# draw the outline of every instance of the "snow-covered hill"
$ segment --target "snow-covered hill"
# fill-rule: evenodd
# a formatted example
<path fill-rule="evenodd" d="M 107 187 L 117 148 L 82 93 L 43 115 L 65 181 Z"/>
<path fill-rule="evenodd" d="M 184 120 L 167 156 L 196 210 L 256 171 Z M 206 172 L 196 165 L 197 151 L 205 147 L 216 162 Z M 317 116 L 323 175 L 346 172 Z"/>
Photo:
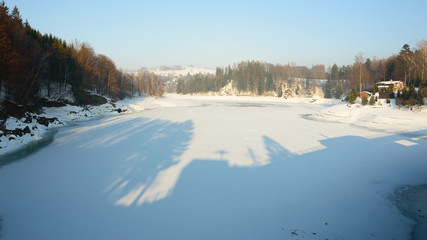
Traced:
<path fill-rule="evenodd" d="M 173 76 L 177 77 L 189 75 L 204 74 L 215 74 L 215 70 L 211 69 L 195 67 L 191 65 L 189 66 L 172 66 L 174 67 L 163 66 L 151 68 L 143 68 L 140 70 L 150 71 L 154 72 L 157 75 L 165 77 L 168 76 Z"/>

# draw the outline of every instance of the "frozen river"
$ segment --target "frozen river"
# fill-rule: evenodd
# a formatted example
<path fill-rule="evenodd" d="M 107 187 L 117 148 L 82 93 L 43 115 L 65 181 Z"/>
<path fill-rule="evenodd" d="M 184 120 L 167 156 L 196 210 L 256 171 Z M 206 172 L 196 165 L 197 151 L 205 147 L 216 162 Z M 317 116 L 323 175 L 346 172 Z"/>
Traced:
<path fill-rule="evenodd" d="M 0 168 L 0 213 L 1 239 L 409 239 L 414 221 L 401 214 L 391 200 L 396 186 L 427 184 L 426 140 L 418 137 L 427 133 L 422 131 L 407 134 L 392 134 L 346 124 L 311 120 L 304 117 L 326 107 L 320 104 L 265 102 L 261 99 L 251 101 L 235 99 L 169 97 L 158 101 L 165 103 L 164 107 L 79 123 L 74 126 L 59 129 L 52 142 L 35 153 Z"/>

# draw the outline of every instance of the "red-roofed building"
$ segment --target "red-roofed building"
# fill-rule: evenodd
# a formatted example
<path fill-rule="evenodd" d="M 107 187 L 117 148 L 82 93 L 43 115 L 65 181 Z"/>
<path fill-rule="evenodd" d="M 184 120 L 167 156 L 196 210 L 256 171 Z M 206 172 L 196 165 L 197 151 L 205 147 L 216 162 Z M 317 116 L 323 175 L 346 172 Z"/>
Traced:
<path fill-rule="evenodd" d="M 364 91 L 359 94 L 360 98 L 367 97 L 365 98 L 370 98 L 372 95 L 373 94 L 367 91 Z"/>

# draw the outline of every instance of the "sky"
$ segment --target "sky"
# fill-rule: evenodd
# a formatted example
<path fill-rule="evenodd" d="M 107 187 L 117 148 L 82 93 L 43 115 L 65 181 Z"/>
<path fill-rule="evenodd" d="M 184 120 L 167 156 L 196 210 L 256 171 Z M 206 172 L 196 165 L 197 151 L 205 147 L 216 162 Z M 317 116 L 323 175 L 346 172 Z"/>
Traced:
<path fill-rule="evenodd" d="M 16 4 L 24 20 L 27 19 L 32 27 L 43 33 L 50 33 L 69 42 L 76 40 L 89 43 L 97 53 L 107 55 L 115 62 L 117 67 L 127 70 L 134 70 L 144 67 L 183 65 L 191 65 L 213 69 L 218 66 L 222 67 L 247 60 L 257 60 L 275 64 L 286 64 L 293 61 L 300 66 L 310 66 L 318 64 L 331 65 L 335 63 L 341 65 L 353 64 L 355 55 L 362 53 L 365 58 L 385 58 L 398 53 L 406 42 L 414 49 L 418 41 L 427 39 L 427 0 L 401 0 L 317 1 L 313 0 L 251 1 L 216 0 L 212 1 L 148 1 L 126 0 L 117 1 L 103 0 L 84 0 L 65 1 L 43 0 L 4 0 L 11 10 Z"/>

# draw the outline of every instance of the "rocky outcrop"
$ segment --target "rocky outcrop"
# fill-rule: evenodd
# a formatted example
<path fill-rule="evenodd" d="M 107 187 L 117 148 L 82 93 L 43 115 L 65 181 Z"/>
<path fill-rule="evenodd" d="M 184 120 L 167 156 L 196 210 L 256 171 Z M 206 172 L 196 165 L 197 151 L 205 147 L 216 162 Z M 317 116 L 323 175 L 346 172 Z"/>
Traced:
<path fill-rule="evenodd" d="M 321 86 L 314 82 L 310 82 L 305 80 L 303 81 L 292 81 L 286 82 L 281 85 L 282 89 L 282 97 L 287 98 L 303 97 L 310 98 L 316 97 L 317 98 L 323 98 L 324 96 L 323 90 Z"/>

